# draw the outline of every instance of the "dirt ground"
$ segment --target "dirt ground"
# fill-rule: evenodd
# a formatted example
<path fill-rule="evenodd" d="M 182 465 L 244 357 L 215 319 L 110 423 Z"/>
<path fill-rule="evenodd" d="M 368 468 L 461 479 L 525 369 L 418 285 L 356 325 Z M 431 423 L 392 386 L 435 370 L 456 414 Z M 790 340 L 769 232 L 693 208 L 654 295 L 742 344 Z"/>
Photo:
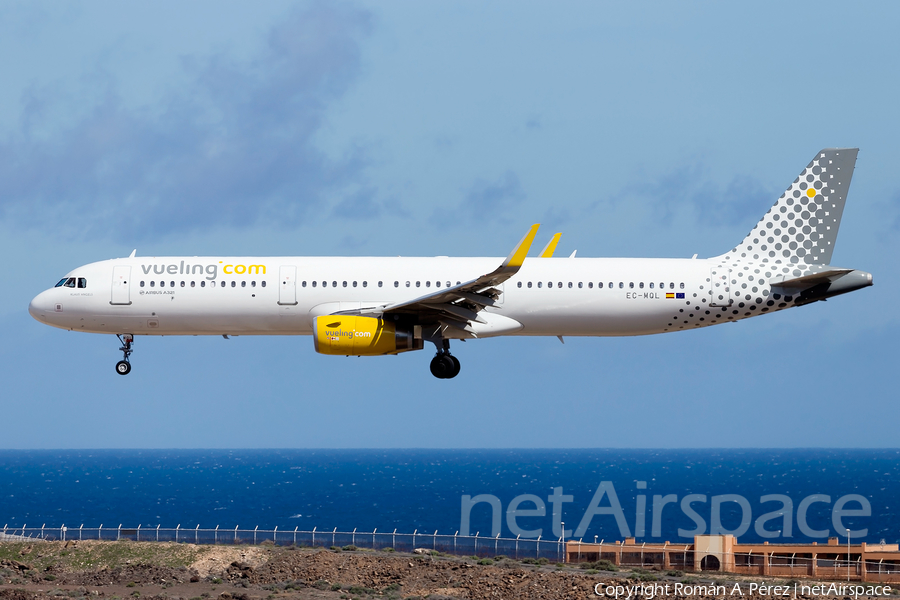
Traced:
<path fill-rule="evenodd" d="M 696 578 L 675 572 L 630 571 L 607 572 L 578 565 L 529 564 L 504 558 L 490 560 L 439 555 L 425 551 L 409 554 L 350 549 L 310 549 L 268 546 L 199 546 L 184 544 L 121 541 L 117 542 L 0 542 L 0 600 L 97 599 L 116 600 L 369 600 L 373 598 L 450 600 L 527 599 L 554 600 L 599 598 L 607 586 L 644 586 L 632 590 L 632 596 L 650 600 L 651 586 L 670 586 L 668 595 L 656 588 L 655 596 L 690 600 L 702 598 L 775 598 L 774 589 L 752 595 L 749 590 L 750 579 L 743 579 L 743 596 L 732 593 L 736 577 Z M 708 588 L 713 585 L 725 586 L 727 594 L 718 594 Z M 676 584 L 701 588 L 676 592 Z M 769 581 L 774 585 L 788 585 L 786 581 Z M 806 595 L 797 597 L 818 598 L 832 597 Z"/>

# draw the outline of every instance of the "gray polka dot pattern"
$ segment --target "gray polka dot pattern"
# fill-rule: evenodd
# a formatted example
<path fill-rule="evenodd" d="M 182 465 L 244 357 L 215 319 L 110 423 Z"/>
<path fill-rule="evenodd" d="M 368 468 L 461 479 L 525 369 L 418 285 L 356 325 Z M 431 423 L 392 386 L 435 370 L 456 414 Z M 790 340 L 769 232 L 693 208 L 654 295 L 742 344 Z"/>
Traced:
<path fill-rule="evenodd" d="M 705 283 L 697 291 L 687 294 L 684 302 L 675 307 L 664 331 L 675 331 L 733 321 L 793 306 L 797 298 L 787 294 L 776 285 L 783 281 L 828 270 L 859 149 L 824 149 L 818 153 L 741 243 L 729 252 L 709 259 L 710 271 Z"/>
<path fill-rule="evenodd" d="M 801 265 L 826 265 L 830 263 L 846 198 L 859 149 L 825 149 L 818 153 L 739 246 L 721 257 L 723 265 L 736 260 L 766 263 Z"/>

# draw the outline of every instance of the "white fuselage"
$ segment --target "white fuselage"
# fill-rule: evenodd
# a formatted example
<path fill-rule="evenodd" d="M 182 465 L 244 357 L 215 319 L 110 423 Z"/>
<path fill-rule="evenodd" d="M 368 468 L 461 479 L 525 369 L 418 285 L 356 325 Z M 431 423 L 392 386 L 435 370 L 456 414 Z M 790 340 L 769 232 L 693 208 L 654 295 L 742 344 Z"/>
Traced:
<path fill-rule="evenodd" d="M 410 300 L 471 279 L 494 269 L 501 258 L 261 257 L 138 257 L 97 262 L 76 269 L 66 276 L 84 282 L 84 287 L 61 285 L 42 292 L 31 303 L 30 312 L 38 321 L 64 329 L 98 333 L 128 333 L 138 335 L 311 335 L 315 316 Z M 519 271 L 502 284 L 497 306 L 485 308 L 490 325 L 492 314 L 503 320 L 499 326 L 483 326 L 477 337 L 496 335 L 553 336 L 619 336 L 661 333 L 732 321 L 791 306 L 768 298 L 771 288 L 767 284 L 752 264 L 735 276 L 730 306 L 710 307 L 710 275 L 713 261 L 684 259 L 527 258 Z"/>

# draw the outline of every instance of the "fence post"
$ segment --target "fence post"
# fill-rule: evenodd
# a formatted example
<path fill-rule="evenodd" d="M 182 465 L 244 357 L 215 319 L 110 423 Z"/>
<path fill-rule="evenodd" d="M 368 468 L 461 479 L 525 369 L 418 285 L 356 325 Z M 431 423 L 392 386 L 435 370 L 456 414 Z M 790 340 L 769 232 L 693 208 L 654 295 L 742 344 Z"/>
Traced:
<path fill-rule="evenodd" d="M 277 530 L 278 526 L 276 524 L 273 534 L 273 542 L 277 544 Z"/>
<path fill-rule="evenodd" d="M 395 528 L 392 534 L 392 549 L 396 550 L 395 544 L 395 540 L 397 529 Z"/>
<path fill-rule="evenodd" d="M 178 542 L 178 535 L 180 527 L 180 524 L 178 524 L 175 531 L 175 540 L 177 544 Z"/>
<path fill-rule="evenodd" d="M 195 545 L 199 543 L 198 539 L 199 528 L 199 524 L 198 524 L 195 529 Z"/>
<path fill-rule="evenodd" d="M 81 524 L 81 526 L 79 529 L 79 541 L 83 540 L 82 539 L 82 536 L 83 524 Z"/>
<path fill-rule="evenodd" d="M 102 522 L 98 528 L 98 541 L 102 540 Z"/>
<path fill-rule="evenodd" d="M 120 524 L 117 530 L 117 541 L 120 541 L 122 524 Z"/>
<path fill-rule="evenodd" d="M 518 547 L 519 539 L 521 534 L 518 534 L 516 538 L 515 545 L 515 560 L 518 560 Z"/>
<path fill-rule="evenodd" d="M 375 547 L 375 535 L 377 531 L 377 528 L 375 528 L 372 533 L 372 548 L 374 551 Z"/>
<path fill-rule="evenodd" d="M 236 526 L 234 532 L 234 544 L 237 544 L 237 538 L 238 526 Z"/>
<path fill-rule="evenodd" d="M 293 540 L 293 545 L 296 546 L 296 541 L 298 526 L 295 527 L 295 528 Z"/>
<path fill-rule="evenodd" d="M 413 534 L 412 535 L 412 550 L 415 550 L 415 541 L 417 530 L 418 529 L 415 529 Z"/>
<path fill-rule="evenodd" d="M 60 535 L 61 541 L 66 541 L 65 539 L 66 535 L 65 537 L 66 528 L 64 524 L 63 524 L 60 529 Z"/>
<path fill-rule="evenodd" d="M 45 539 L 44 531 L 45 527 L 45 524 L 42 524 L 41 531 L 41 539 Z"/>
<path fill-rule="evenodd" d="M 332 538 L 332 546 L 335 546 L 335 539 L 337 527 L 335 527 L 333 531 Z"/>
<path fill-rule="evenodd" d="M 478 536 L 480 532 L 476 532 L 476 534 L 474 542 L 474 556 L 478 557 L 477 556 L 477 546 Z"/>
<path fill-rule="evenodd" d="M 454 535 L 454 554 L 458 553 L 457 552 L 457 537 L 459 532 L 458 529 Z"/>
<path fill-rule="evenodd" d="M 257 535 L 258 525 L 257 525 L 254 530 L 254 545 L 258 544 L 257 543 Z"/>
<path fill-rule="evenodd" d="M 495 538 L 495 550 L 494 555 L 497 556 L 498 552 L 498 543 L 500 535 L 500 533 L 499 532 Z"/>
<path fill-rule="evenodd" d="M 161 524 L 158 524 L 157 528 L 156 529 L 156 540 L 158 543 L 159 539 L 159 531 Z"/>
<path fill-rule="evenodd" d="M 140 542 L 140 532 L 141 524 L 139 524 L 137 530 L 136 537 L 137 537 L 136 541 Z"/>
<path fill-rule="evenodd" d="M 539 547 L 540 543 L 541 535 L 539 535 L 536 541 L 536 559 L 540 559 L 540 552 Z"/>
<path fill-rule="evenodd" d="M 219 527 L 219 525 L 217 525 L 215 529 L 214 538 L 214 545 L 217 545 L 217 534 Z"/>
<path fill-rule="evenodd" d="M 436 551 L 436 538 L 438 530 L 435 530 L 433 538 L 433 551 Z"/>
<path fill-rule="evenodd" d="M 355 527 L 352 533 L 352 545 L 356 546 L 355 545 L 355 534 L 357 530 Z"/>
<path fill-rule="evenodd" d="M 312 547 L 315 547 L 315 537 L 316 527 L 315 525 L 312 531 Z M 373 538 L 374 540 L 374 536 L 373 534 Z"/>

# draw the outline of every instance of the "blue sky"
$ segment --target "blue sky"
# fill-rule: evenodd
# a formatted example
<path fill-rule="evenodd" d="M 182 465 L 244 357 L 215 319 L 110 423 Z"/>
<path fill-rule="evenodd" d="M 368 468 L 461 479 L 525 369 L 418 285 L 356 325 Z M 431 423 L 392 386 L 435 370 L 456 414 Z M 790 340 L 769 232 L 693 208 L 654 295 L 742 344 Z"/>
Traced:
<path fill-rule="evenodd" d="M 49 2 L 0 3 L 0 239 L 5 287 L 0 303 L 5 448 L 202 447 L 893 447 L 897 431 L 896 369 L 898 242 L 900 227 L 896 102 L 900 89 L 896 3 L 632 3 L 203 2 L 138 4 Z M 540 248 L 554 231 L 564 232 L 558 254 L 681 257 L 718 255 L 738 243 L 821 147 L 861 147 L 833 263 L 874 273 L 875 287 L 815 305 L 702 331 L 629 339 L 492 339 L 455 345 L 464 369 L 454 381 L 435 381 L 428 372 L 429 351 L 376 359 L 317 356 L 310 338 L 138 338 L 130 376 L 115 375 L 116 338 L 68 333 L 38 324 L 26 313 L 29 299 L 80 264 L 136 252 L 140 255 L 420 255 L 505 256 L 532 223 L 541 222 Z"/>

